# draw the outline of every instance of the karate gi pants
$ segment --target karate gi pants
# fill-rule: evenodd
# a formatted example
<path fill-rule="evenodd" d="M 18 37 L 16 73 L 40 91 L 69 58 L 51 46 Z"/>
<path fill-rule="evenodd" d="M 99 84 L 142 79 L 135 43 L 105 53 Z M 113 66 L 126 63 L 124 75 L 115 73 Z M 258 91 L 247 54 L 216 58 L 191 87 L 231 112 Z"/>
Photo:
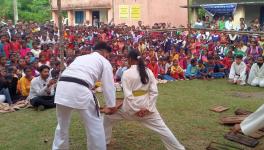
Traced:
<path fill-rule="evenodd" d="M 55 150 L 68 150 L 69 148 L 69 129 L 71 117 L 71 114 L 73 110 L 77 110 L 79 113 L 84 123 L 86 132 L 87 140 L 87 149 L 92 150 L 106 150 L 105 134 L 104 131 L 103 122 L 101 118 L 97 116 L 97 114 L 94 106 L 92 105 L 87 109 L 75 109 L 61 105 L 57 104 L 56 108 L 57 114 L 58 123 L 57 127 L 55 131 L 55 135 L 52 149 Z"/>
<path fill-rule="evenodd" d="M 249 135 L 264 127 L 264 105 L 263 105 L 260 107 L 253 113 L 244 120 L 241 124 L 241 129 L 244 134 Z"/>
<path fill-rule="evenodd" d="M 131 116 L 121 110 L 119 110 L 119 111 L 112 115 L 105 115 L 104 118 L 104 123 L 106 142 L 108 144 L 110 143 L 112 135 L 112 128 L 115 123 L 123 119 L 131 121 L 137 121 L 146 127 L 152 130 L 160 135 L 161 139 L 165 146 L 167 150 L 185 150 L 184 146 L 180 144 L 180 143 L 173 134 L 170 130 L 166 125 L 158 112 L 156 112 L 148 116 L 141 118 L 140 118 L 136 116 Z"/>
<path fill-rule="evenodd" d="M 264 79 L 262 78 L 257 78 L 253 79 L 253 80 L 251 84 L 253 86 L 257 86 L 264 87 Z"/>

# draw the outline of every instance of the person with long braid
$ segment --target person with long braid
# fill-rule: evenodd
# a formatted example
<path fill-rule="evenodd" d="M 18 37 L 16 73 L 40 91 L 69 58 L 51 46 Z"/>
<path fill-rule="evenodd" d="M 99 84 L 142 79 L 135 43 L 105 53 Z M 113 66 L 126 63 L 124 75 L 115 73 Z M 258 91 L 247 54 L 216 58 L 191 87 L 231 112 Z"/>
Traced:
<path fill-rule="evenodd" d="M 160 135 L 161 139 L 165 146 L 169 150 L 185 150 L 184 146 L 179 142 L 170 130 L 166 125 L 160 115 L 156 107 L 156 103 L 158 96 L 158 90 L 156 80 L 154 75 L 150 69 L 146 68 L 145 63 L 139 52 L 135 50 L 131 50 L 128 55 L 128 59 L 129 69 L 124 72 L 121 80 L 124 93 L 124 99 L 122 107 L 115 113 L 111 115 L 104 115 L 104 126 L 106 139 L 106 143 L 110 145 L 112 134 L 112 128 L 115 123 L 123 119 L 133 121 L 137 121 L 146 127 L 152 130 Z"/>

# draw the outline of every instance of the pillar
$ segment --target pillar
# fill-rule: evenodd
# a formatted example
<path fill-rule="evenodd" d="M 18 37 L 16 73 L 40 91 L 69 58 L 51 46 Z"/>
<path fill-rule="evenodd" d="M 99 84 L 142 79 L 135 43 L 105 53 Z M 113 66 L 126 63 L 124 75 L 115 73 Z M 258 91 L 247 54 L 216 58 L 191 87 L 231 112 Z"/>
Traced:
<path fill-rule="evenodd" d="M 115 21 L 114 20 L 113 16 L 114 18 L 113 13 L 113 9 L 108 9 L 107 12 L 107 22 L 110 23 L 111 21 Z"/>
<path fill-rule="evenodd" d="M 90 10 L 86 10 L 85 13 L 85 24 L 88 20 L 89 22 L 90 26 L 92 23 L 92 11 Z"/>
<path fill-rule="evenodd" d="M 69 22 L 69 26 L 74 26 L 75 22 L 75 20 L 74 11 L 72 10 L 68 10 L 70 11 L 67 11 Z"/>
<path fill-rule="evenodd" d="M 58 27 L 58 12 L 54 10 L 52 12 L 52 18 L 54 22 L 54 25 Z"/>

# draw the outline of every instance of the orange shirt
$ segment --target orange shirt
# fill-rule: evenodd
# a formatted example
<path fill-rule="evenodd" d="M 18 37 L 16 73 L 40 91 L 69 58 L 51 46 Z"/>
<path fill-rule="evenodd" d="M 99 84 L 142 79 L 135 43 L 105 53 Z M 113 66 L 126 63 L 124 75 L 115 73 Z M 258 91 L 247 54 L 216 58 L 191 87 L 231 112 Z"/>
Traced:
<path fill-rule="evenodd" d="M 21 78 L 18 82 L 17 88 L 18 90 L 21 94 L 21 95 L 26 97 L 29 96 L 31 81 L 32 80 L 28 80 L 25 76 Z"/>

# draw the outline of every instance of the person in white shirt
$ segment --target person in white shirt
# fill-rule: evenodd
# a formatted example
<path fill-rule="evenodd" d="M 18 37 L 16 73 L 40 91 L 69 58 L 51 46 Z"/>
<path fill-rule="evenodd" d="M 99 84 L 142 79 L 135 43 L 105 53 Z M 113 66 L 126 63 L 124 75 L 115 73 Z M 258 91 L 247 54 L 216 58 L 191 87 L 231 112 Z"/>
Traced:
<path fill-rule="evenodd" d="M 61 75 L 57 87 L 55 96 L 55 100 L 57 112 L 57 117 L 58 123 L 57 127 L 55 131 L 55 135 L 52 148 L 54 150 L 65 149 L 69 149 L 69 129 L 72 111 L 77 110 L 81 116 L 82 120 L 84 121 L 86 132 L 87 138 L 90 138 L 87 141 L 87 148 L 91 150 L 106 150 L 105 136 L 104 131 L 103 122 L 100 116 L 99 107 L 98 102 L 91 89 L 93 89 L 96 81 L 102 81 L 102 86 L 103 92 L 105 99 L 107 108 L 110 114 L 116 111 L 116 99 L 114 83 L 113 71 L 112 67 L 110 63 L 106 58 L 111 54 L 111 48 L 104 42 L 99 42 L 94 47 L 95 51 L 93 53 L 77 57 L 64 71 Z"/>
<path fill-rule="evenodd" d="M 34 47 L 31 49 L 32 54 L 33 52 L 34 57 L 39 58 L 39 53 L 40 55 L 41 51 L 38 47 L 38 43 L 37 42 L 33 42 L 32 46 Z"/>
<path fill-rule="evenodd" d="M 156 103 L 158 96 L 158 92 L 157 83 L 155 78 L 151 70 L 147 69 L 143 60 L 141 57 L 139 52 L 135 50 L 131 50 L 128 55 L 128 61 L 130 68 L 123 73 L 122 80 L 122 85 L 124 93 L 124 100 L 121 109 L 112 115 L 104 115 L 104 125 L 106 137 L 106 143 L 110 145 L 112 134 L 112 128 L 114 124 L 123 119 L 133 121 L 137 121 L 146 127 L 150 129 L 159 134 L 167 150 L 185 150 L 184 146 L 178 141 L 170 130 L 166 125 L 160 115 L 156 107 Z"/>
<path fill-rule="evenodd" d="M 232 65 L 231 66 L 231 67 L 229 75 L 229 82 L 235 84 L 241 85 L 245 85 L 246 83 L 246 68 L 247 68 L 246 64 L 242 61 L 243 57 L 242 55 L 238 55 L 237 57 L 236 55 L 235 63 L 234 61 Z"/>
<path fill-rule="evenodd" d="M 49 73 L 50 69 L 48 66 L 44 65 L 39 68 L 40 74 L 40 76 L 33 79 L 31 82 L 29 97 L 30 102 L 32 106 L 37 108 L 39 110 L 43 110 L 46 108 L 51 108 L 55 107 L 54 100 L 54 92 L 55 94 L 54 87 L 56 81 L 49 78 Z"/>
<path fill-rule="evenodd" d="M 247 30 L 247 27 L 248 29 L 246 22 L 245 24 L 245 19 L 244 18 L 240 18 L 240 23 L 237 27 L 237 31 L 242 31 Z"/>
<path fill-rule="evenodd" d="M 264 60 L 263 56 L 259 56 L 257 59 L 257 63 L 253 64 L 253 66 L 252 66 L 249 74 L 248 83 L 249 84 L 252 86 L 257 86 L 264 87 L 264 66 L 263 64 Z"/>
<path fill-rule="evenodd" d="M 228 35 L 231 42 L 233 43 L 237 40 L 238 36 L 237 34 L 233 33 L 232 33 Z M 232 31 L 234 31 L 233 28 Z"/>
<path fill-rule="evenodd" d="M 225 28 L 226 30 L 230 30 L 234 29 L 233 23 L 233 19 L 234 18 L 230 17 L 229 18 L 225 23 Z"/>
<path fill-rule="evenodd" d="M 194 28 L 203 28 L 203 23 L 200 18 L 198 18 L 194 25 Z"/>

